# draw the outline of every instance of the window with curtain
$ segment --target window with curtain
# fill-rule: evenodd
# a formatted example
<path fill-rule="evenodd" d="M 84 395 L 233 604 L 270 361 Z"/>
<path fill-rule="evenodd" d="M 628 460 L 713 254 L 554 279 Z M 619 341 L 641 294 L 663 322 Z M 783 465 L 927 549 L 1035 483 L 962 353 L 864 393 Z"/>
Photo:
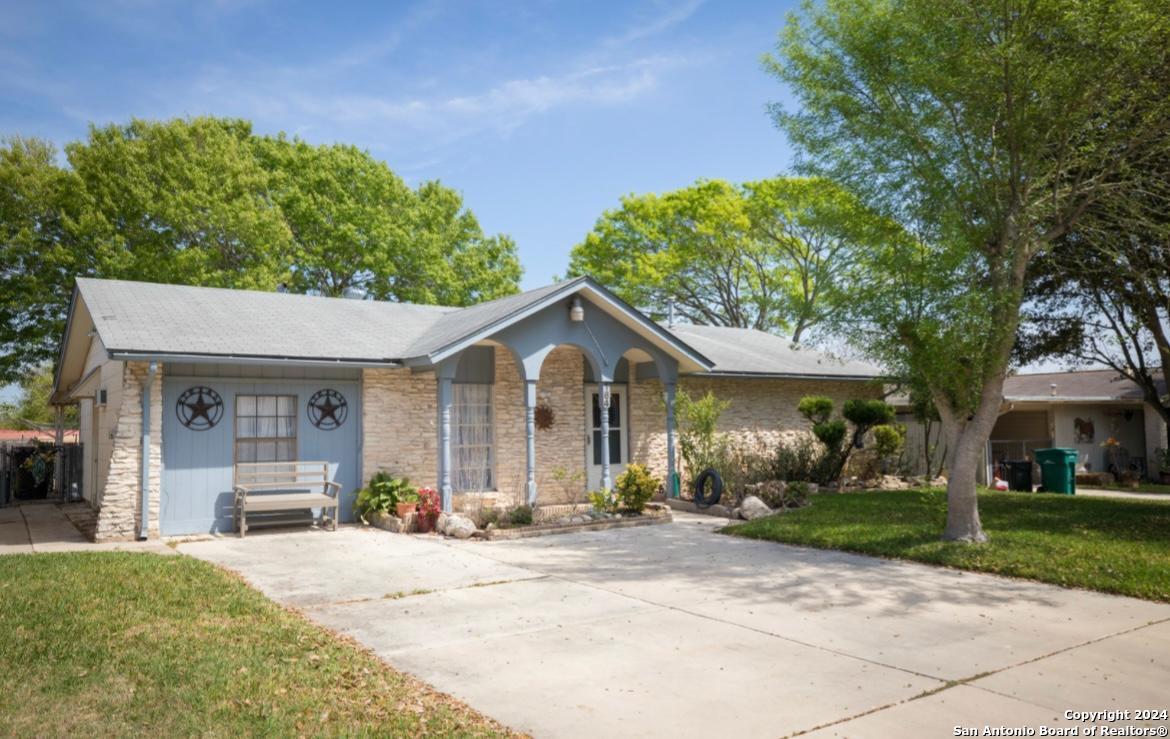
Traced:
<path fill-rule="evenodd" d="M 476 384 L 454 383 L 453 388 L 451 453 L 452 451 L 452 487 L 459 492 L 473 492 L 494 490 L 492 411 L 492 384 Z"/>
<path fill-rule="evenodd" d="M 292 395 L 237 395 L 236 400 L 235 427 L 236 462 L 246 462 L 292 461 L 296 459 L 297 397 Z"/>

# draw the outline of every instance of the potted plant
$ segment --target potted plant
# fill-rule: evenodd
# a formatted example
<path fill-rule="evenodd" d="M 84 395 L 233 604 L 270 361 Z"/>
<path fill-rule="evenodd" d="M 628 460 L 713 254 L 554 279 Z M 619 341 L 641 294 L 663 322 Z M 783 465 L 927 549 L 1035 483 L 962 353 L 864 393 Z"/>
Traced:
<path fill-rule="evenodd" d="M 395 508 L 397 517 L 404 519 L 409 515 L 415 512 L 417 508 L 419 499 L 417 490 L 404 478 L 401 481 L 402 484 L 399 490 L 397 498 L 398 498 Z"/>
<path fill-rule="evenodd" d="M 400 503 L 417 494 L 406 478 L 398 478 L 385 471 L 379 471 L 372 476 L 367 487 L 359 491 L 355 506 L 363 521 L 369 522 L 369 519 L 377 515 L 394 513 L 400 517 L 404 516 L 399 507 Z M 413 512 L 415 503 L 410 503 L 407 513 Z"/>
<path fill-rule="evenodd" d="M 1161 484 L 1170 484 L 1170 449 L 1157 449 L 1154 453 L 1154 457 L 1158 472 Z"/>
<path fill-rule="evenodd" d="M 416 520 L 416 529 L 418 533 L 428 533 L 432 531 L 441 510 L 441 503 L 439 493 L 432 488 L 424 487 L 419 489 L 417 493 L 418 501 L 418 516 Z"/>

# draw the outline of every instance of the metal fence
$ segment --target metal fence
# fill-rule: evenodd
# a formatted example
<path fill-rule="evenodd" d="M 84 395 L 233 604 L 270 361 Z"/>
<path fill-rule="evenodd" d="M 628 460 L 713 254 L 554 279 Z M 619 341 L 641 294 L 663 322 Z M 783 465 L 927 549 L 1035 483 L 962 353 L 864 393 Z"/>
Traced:
<path fill-rule="evenodd" d="M 993 474 L 1003 480 L 1008 480 L 1006 463 L 1013 461 L 1035 461 L 1035 450 L 1053 447 L 1052 439 L 1032 439 L 1030 440 L 991 440 L 988 444 L 987 458 L 990 469 Z M 1033 464 L 1033 481 L 1039 483 L 1039 467 Z"/>
<path fill-rule="evenodd" d="M 56 445 L 43 443 L 0 444 L 0 507 L 27 500 L 74 500 L 79 498 L 83 480 L 83 446 L 79 444 Z"/>

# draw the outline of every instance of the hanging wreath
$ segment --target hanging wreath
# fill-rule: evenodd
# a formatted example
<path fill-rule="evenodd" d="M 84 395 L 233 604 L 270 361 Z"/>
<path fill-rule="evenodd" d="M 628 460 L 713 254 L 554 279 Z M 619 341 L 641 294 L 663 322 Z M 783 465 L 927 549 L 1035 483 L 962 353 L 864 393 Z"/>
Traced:
<path fill-rule="evenodd" d="M 534 410 L 534 420 L 536 428 L 540 430 L 548 430 L 555 424 L 555 411 L 546 403 L 540 402 Z"/>

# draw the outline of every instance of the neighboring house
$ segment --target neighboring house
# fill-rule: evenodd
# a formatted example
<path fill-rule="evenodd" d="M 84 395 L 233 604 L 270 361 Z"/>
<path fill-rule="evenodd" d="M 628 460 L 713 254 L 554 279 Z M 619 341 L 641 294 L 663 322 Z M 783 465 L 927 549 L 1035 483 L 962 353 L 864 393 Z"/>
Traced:
<path fill-rule="evenodd" d="M 0 428 L 0 444 L 25 445 L 30 445 L 38 442 L 51 444 L 55 442 L 55 433 L 51 431 L 36 430 L 6 429 Z M 78 443 L 78 431 L 74 429 L 64 429 L 63 434 L 63 442 L 67 444 Z"/>
<path fill-rule="evenodd" d="M 1006 379 L 1003 390 L 1007 409 L 999 418 L 991 434 L 986 452 L 984 481 L 988 472 L 1004 477 L 1003 462 L 1033 459 L 1035 449 L 1054 447 L 1071 448 L 1078 451 L 1078 470 L 1086 472 L 1135 472 L 1142 477 L 1157 476 L 1151 466 L 1155 450 L 1167 447 L 1167 427 L 1155 408 L 1146 403 L 1140 387 L 1112 370 L 1087 370 L 1081 371 L 1013 375 Z M 922 469 L 923 448 L 922 427 L 910 421 L 909 414 L 900 412 L 898 420 L 908 425 L 907 446 L 915 471 Z M 938 427 L 936 423 L 931 440 L 937 442 Z M 1164 377 L 1159 392 L 1167 393 Z M 905 404 L 893 401 L 896 406 Z"/>
<path fill-rule="evenodd" d="M 657 324 L 589 278 L 579 278 L 471 307 L 456 308 L 79 278 L 72 300 L 55 382 L 55 401 L 78 404 L 86 473 L 83 495 L 98 511 L 98 540 L 230 530 L 234 462 L 301 459 L 328 462 L 346 497 L 343 518 L 350 518 L 354 492 L 380 468 L 440 490 L 446 510 L 478 501 L 556 503 L 567 494 L 553 472 L 580 473 L 578 492 L 607 486 L 632 459 L 667 480 L 676 467 L 673 423 L 669 413 L 676 388 L 715 393 L 732 404 L 720 424 L 729 432 L 777 434 L 808 428 L 795 409 L 801 396 L 818 392 L 838 399 L 880 396 L 875 368 L 789 347 L 787 340 L 757 331 Z"/>
<path fill-rule="evenodd" d="M 1139 387 L 1113 370 L 1089 370 L 1069 372 L 1014 375 L 1005 381 L 1004 395 L 1011 408 L 998 419 L 990 437 L 988 462 L 995 464 L 1004 460 L 1032 458 L 1032 450 L 1054 446 L 1078 450 L 1079 470 L 1094 472 L 1134 472 L 1148 478 L 1155 450 L 1167 446 L 1166 426 L 1156 409 L 1147 404 Z M 1164 378 L 1159 392 L 1166 394 Z"/>

